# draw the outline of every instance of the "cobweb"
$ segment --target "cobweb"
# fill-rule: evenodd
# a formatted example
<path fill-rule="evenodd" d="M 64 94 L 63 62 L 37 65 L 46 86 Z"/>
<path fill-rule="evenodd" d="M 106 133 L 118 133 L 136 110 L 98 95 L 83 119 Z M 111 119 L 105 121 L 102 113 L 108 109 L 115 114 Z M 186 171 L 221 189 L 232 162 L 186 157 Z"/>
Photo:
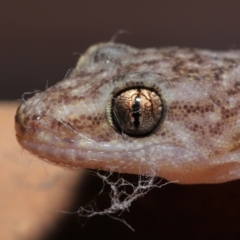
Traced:
<path fill-rule="evenodd" d="M 162 179 L 155 176 L 150 176 L 138 175 L 138 180 L 135 182 L 131 182 L 125 179 L 124 175 L 119 174 L 117 180 L 113 177 L 113 173 L 110 172 L 104 173 L 98 171 L 94 171 L 90 172 L 96 175 L 102 179 L 103 186 L 96 196 L 96 198 L 92 199 L 90 203 L 86 206 L 79 208 L 77 212 L 79 216 L 88 218 L 93 217 L 97 215 L 106 215 L 122 222 L 132 230 L 134 230 L 125 220 L 121 218 L 121 214 L 125 211 L 129 211 L 129 208 L 134 201 L 148 193 L 151 189 L 156 188 L 160 188 L 172 182 L 162 183 Z M 106 189 L 108 189 L 109 201 L 109 206 L 103 209 L 99 209 L 97 205 L 97 198 L 103 194 L 106 194 Z"/>

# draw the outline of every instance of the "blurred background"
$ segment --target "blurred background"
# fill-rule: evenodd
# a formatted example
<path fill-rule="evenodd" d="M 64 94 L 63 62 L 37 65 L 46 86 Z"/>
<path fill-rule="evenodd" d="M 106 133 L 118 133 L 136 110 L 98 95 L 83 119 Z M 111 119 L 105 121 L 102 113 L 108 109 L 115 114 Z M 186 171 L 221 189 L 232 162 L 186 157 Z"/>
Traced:
<path fill-rule="evenodd" d="M 1 70 L 0 99 L 15 99 L 20 98 L 24 92 L 36 89 L 44 90 L 48 83 L 49 87 L 64 77 L 68 69 L 74 67 L 79 55 L 85 51 L 92 44 L 109 41 L 119 30 L 124 29 L 131 33 L 118 36 L 116 41 L 141 48 L 172 46 L 205 48 L 212 49 L 230 49 L 240 47 L 240 16 L 239 12 L 240 6 L 239 1 L 226 1 L 222 0 L 182 1 L 153 1 L 145 0 L 135 1 L 131 0 L 125 1 L 121 0 L 83 1 L 39 1 L 25 0 L 24 2 L 14 1 L 0 1 L 0 40 L 1 54 L 0 62 Z"/>
<path fill-rule="evenodd" d="M 224 50 L 240 48 L 240 2 L 232 0 L 193 1 L 189 0 L 178 1 L 122 0 L 82 1 L 78 0 L 66 1 L 61 0 L 45 1 L 35 1 L 31 0 L 19 1 L 2 1 L 0 3 L 0 66 L 1 71 L 0 90 L 0 100 L 7 100 L 14 101 L 21 98 L 23 93 L 32 91 L 36 89 L 41 91 L 63 79 L 68 70 L 74 67 L 79 56 L 92 44 L 109 41 L 118 31 L 123 29 L 130 33 L 119 35 L 116 41 L 140 48 L 174 46 L 204 48 L 216 50 Z M 128 212 L 123 213 L 122 217 L 135 229 L 135 233 L 118 221 L 106 216 L 95 217 L 88 220 L 83 227 L 81 219 L 76 215 L 66 215 L 63 220 L 55 224 L 55 228 L 44 236 L 42 240 L 69 239 L 194 239 L 240 239 L 240 181 L 216 185 L 207 185 L 185 186 L 171 184 L 159 189 L 152 190 L 149 194 L 135 202 Z M 83 200 L 77 188 L 71 207 L 72 211 L 76 211 L 84 201 L 89 201 L 92 189 L 102 181 L 94 177 L 90 177 L 85 183 L 84 190 L 88 196 Z"/>

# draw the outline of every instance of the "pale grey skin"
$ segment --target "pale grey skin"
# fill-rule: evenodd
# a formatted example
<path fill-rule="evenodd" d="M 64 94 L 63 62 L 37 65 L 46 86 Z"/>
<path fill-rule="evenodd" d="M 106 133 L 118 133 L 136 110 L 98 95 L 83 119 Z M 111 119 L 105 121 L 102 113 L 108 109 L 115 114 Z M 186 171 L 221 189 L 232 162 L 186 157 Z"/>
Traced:
<path fill-rule="evenodd" d="M 200 183 L 218 183 L 240 178 L 240 51 L 215 52 L 206 50 L 170 48 L 137 49 L 124 45 L 110 42 L 92 46 L 80 58 L 74 71 L 65 79 L 54 86 L 22 103 L 16 114 L 16 133 L 19 143 L 26 149 L 45 160 L 64 166 L 75 168 L 99 169 L 124 173 L 145 174 L 154 175 L 185 184 Z M 116 131 L 107 116 L 110 111 L 110 104 L 112 96 L 119 91 L 130 86 L 143 86 L 154 89 L 159 92 L 164 103 L 165 112 L 163 120 L 157 129 L 148 136 L 136 138 L 127 136 Z"/>

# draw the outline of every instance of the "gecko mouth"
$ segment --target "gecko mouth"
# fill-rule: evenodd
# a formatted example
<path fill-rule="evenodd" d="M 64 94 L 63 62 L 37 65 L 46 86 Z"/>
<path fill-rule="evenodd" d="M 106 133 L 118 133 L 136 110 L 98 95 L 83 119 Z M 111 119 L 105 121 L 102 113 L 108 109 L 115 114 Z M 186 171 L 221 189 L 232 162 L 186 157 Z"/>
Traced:
<path fill-rule="evenodd" d="M 57 147 L 53 145 L 46 144 L 25 139 L 17 133 L 16 136 L 17 140 L 22 147 L 27 150 L 34 155 L 49 163 L 62 166 L 66 168 L 75 169 L 91 169 L 108 171 L 113 172 L 121 172 L 126 173 L 137 174 L 156 175 L 155 170 L 153 173 L 152 165 L 147 163 L 143 163 L 139 161 L 133 161 L 133 155 L 130 155 L 123 152 L 119 152 L 101 151 L 71 148 L 63 148 Z"/>
<path fill-rule="evenodd" d="M 45 161 L 58 165 L 75 169 L 82 168 L 88 168 L 93 169 L 117 171 L 121 164 L 123 169 L 127 166 L 126 162 L 128 161 L 130 163 L 132 159 L 131 155 L 126 156 L 125 146 L 114 147 L 110 144 L 106 143 L 97 143 L 93 141 L 86 139 L 80 142 L 76 140 L 66 138 L 62 139 L 57 137 L 53 134 L 40 129 L 30 127 L 29 125 L 25 126 L 24 124 L 24 117 L 20 114 L 16 114 L 15 119 L 15 124 L 16 138 L 18 142 L 23 148 L 27 150 L 34 155 L 41 158 Z M 133 173 L 133 170 L 130 171 Z"/>
<path fill-rule="evenodd" d="M 52 163 L 54 163 L 58 165 L 63 165 L 67 167 L 75 168 L 78 167 L 82 167 L 81 161 L 76 161 L 73 156 L 73 153 L 77 152 L 75 151 L 77 150 L 56 147 L 53 145 L 46 144 L 37 142 L 32 140 L 28 140 L 18 134 L 16 134 L 16 138 L 18 142 L 23 148 L 27 150 L 34 155 L 41 158 L 41 159 L 46 160 Z M 84 159 L 83 155 L 81 159 Z M 84 152 L 81 153 L 84 155 Z"/>

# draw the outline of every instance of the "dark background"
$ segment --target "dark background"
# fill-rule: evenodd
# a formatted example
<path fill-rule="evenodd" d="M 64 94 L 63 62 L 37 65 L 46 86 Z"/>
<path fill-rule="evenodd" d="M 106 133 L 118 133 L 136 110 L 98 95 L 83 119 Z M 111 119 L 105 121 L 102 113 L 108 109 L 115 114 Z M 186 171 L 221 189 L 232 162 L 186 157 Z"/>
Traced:
<path fill-rule="evenodd" d="M 109 41 L 118 30 L 125 29 L 131 33 L 118 36 L 117 41 L 137 47 L 155 47 L 174 46 L 193 47 L 213 49 L 228 49 L 240 47 L 240 1 L 205 0 L 197 1 L 180 1 L 176 0 L 166 1 L 153 1 L 149 0 L 137 1 L 130 0 L 76 1 L 40 1 L 27 0 L 23 1 L 0 1 L 0 66 L 1 71 L 0 90 L 0 99 L 19 99 L 25 91 L 42 90 L 58 81 L 63 79 L 68 69 L 74 67 L 80 53 L 84 52 L 90 45 L 104 41 Z"/>
<path fill-rule="evenodd" d="M 92 44 L 104 41 L 109 41 L 118 30 L 125 29 L 131 33 L 118 36 L 117 41 L 137 47 L 152 47 L 177 46 L 227 50 L 240 47 L 240 2 L 231 0 L 227 1 L 220 0 L 182 1 L 177 0 L 165 1 L 152 1 L 148 0 L 138 1 L 129 0 L 77 1 L 42 1 L 26 0 L 24 1 L 0 1 L 0 68 L 1 72 L 0 87 L 0 100 L 13 100 L 20 99 L 23 93 L 32 91 L 36 89 L 42 90 L 63 79 L 68 69 L 74 67 L 80 53 L 83 53 Z M 82 220 L 77 216 L 67 216 L 64 221 L 56 224 L 56 228 L 46 239 L 168 239 L 240 239 L 240 181 L 230 183 L 211 185 L 184 186 L 173 184 L 151 191 L 148 195 L 134 203 L 129 212 L 123 213 L 123 217 L 135 230 L 134 233 L 123 224 L 108 217 L 96 217 L 88 220 L 85 227 L 81 227 Z M 100 182 L 94 178 L 89 180 L 85 190 L 93 189 Z M 76 199 L 73 210 L 77 209 L 83 200 Z"/>

